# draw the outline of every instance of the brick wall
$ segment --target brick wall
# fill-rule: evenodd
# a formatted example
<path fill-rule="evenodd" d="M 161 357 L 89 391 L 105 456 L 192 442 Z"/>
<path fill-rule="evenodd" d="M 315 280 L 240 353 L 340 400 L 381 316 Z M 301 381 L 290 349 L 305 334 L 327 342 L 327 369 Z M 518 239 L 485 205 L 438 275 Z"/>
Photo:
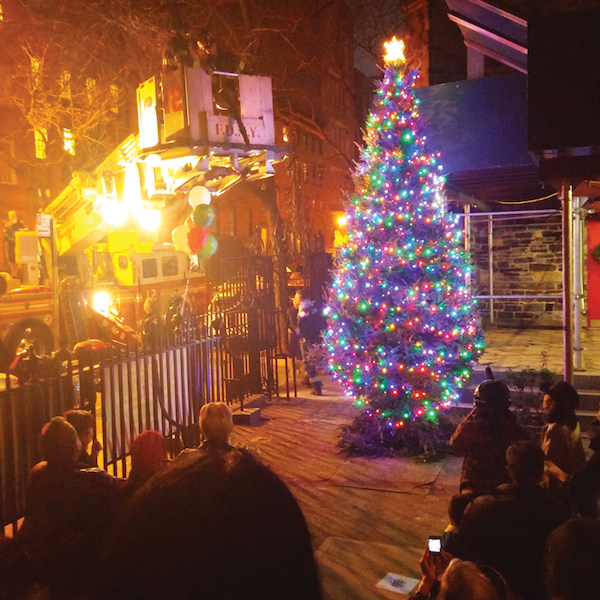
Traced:
<path fill-rule="evenodd" d="M 560 295 L 562 288 L 561 241 L 562 237 L 560 216 L 513 220 L 493 221 L 493 253 L 494 295 Z M 497 324 L 502 327 L 560 326 L 562 322 L 562 300 L 494 300 L 494 314 Z M 474 218 L 471 222 L 471 246 L 475 271 L 473 289 L 482 294 L 489 294 L 488 225 L 484 218 Z M 481 301 L 480 308 L 485 321 L 489 321 L 489 301 Z"/>

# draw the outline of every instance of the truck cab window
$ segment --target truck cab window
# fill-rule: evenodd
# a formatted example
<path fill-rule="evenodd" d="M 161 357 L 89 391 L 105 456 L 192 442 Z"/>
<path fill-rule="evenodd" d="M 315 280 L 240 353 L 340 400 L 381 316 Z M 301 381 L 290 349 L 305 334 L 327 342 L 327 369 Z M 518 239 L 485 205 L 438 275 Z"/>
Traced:
<path fill-rule="evenodd" d="M 165 257 L 162 257 L 161 261 L 162 273 L 163 277 L 168 277 L 177 276 L 179 273 L 179 262 L 177 256 L 169 256 Z"/>
<path fill-rule="evenodd" d="M 142 260 L 142 277 L 145 279 L 154 278 L 158 277 L 158 263 L 157 259 L 153 258 L 151 259 L 146 259 Z"/>

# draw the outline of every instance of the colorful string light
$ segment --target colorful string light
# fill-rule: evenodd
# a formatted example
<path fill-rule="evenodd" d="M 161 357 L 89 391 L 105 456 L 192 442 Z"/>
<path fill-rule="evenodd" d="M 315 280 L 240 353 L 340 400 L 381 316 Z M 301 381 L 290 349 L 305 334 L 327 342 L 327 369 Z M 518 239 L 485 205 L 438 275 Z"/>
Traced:
<path fill-rule="evenodd" d="M 355 190 L 346 209 L 348 241 L 341 250 L 325 314 L 329 321 L 325 339 L 330 355 L 329 365 L 333 378 L 341 382 L 346 393 L 365 414 L 389 429 L 402 429 L 407 421 L 417 419 L 437 420 L 437 413 L 459 399 L 459 390 L 469 382 L 472 362 L 478 360 L 484 348 L 476 302 L 465 283 L 472 269 L 469 256 L 465 252 L 458 219 L 446 210 L 443 175 L 438 153 L 429 152 L 414 90 L 419 71 L 406 72 L 397 52 L 393 61 L 388 61 L 366 122 L 365 144 L 354 176 Z"/>

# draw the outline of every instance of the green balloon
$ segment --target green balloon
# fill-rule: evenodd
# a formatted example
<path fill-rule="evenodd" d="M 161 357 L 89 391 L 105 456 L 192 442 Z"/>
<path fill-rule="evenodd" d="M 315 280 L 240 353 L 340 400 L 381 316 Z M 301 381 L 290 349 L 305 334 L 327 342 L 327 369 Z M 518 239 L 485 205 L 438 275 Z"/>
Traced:
<path fill-rule="evenodd" d="M 218 247 L 218 243 L 216 238 L 209 233 L 207 241 L 205 244 L 197 254 L 198 259 L 205 259 L 209 258 L 214 255 Z"/>
<path fill-rule="evenodd" d="M 205 204 L 200 204 L 193 209 L 192 216 L 195 225 L 205 228 L 209 227 L 214 221 L 215 215 L 213 208 L 209 205 Z"/>

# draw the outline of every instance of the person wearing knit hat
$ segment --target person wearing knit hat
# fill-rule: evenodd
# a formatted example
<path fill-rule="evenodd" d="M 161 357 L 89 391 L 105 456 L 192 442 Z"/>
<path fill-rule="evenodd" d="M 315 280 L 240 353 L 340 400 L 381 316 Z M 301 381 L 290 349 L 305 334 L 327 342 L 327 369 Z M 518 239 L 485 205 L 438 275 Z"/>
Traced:
<path fill-rule="evenodd" d="M 124 496 L 128 497 L 141 487 L 159 470 L 167 463 L 167 456 L 165 440 L 162 434 L 154 430 L 147 430 L 138 435 L 134 440 L 131 447 L 131 463 L 132 467 L 124 491 Z"/>

